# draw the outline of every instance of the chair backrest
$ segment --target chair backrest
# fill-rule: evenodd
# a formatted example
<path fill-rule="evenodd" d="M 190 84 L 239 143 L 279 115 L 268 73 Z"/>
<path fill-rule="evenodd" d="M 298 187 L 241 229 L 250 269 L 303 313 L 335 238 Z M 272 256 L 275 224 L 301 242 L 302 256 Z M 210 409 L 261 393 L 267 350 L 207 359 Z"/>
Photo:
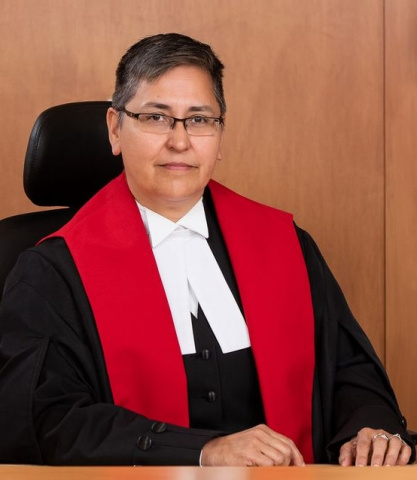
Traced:
<path fill-rule="evenodd" d="M 56 230 L 66 223 L 83 204 L 100 189 L 123 170 L 123 166 L 121 156 L 113 156 L 108 138 L 106 122 L 106 112 L 110 105 L 108 101 L 90 101 L 64 104 L 50 108 L 41 113 L 35 122 L 29 139 L 24 166 L 24 188 L 27 196 L 35 205 L 46 207 L 65 207 L 12 216 L 0 221 L 0 300 L 6 277 L 22 251 L 36 244 L 40 239 Z"/>

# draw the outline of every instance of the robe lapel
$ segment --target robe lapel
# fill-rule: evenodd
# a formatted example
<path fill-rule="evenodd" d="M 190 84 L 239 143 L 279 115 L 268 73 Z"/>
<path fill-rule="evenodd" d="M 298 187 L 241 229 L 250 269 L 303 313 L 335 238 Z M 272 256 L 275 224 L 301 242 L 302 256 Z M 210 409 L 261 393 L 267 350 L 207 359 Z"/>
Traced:
<path fill-rule="evenodd" d="M 259 378 L 266 419 L 270 427 L 294 440 L 304 455 L 306 461 L 313 462 L 312 437 L 312 396 L 314 368 L 314 321 L 308 276 L 291 215 L 256 203 L 241 197 L 215 182 L 209 183 L 220 227 L 228 250 L 238 286 L 248 327 Z"/>
<path fill-rule="evenodd" d="M 119 405 L 151 418 L 188 427 L 188 408 L 187 385 L 183 362 L 169 307 L 151 248 L 138 208 L 122 174 L 90 200 L 70 222 L 54 235 L 64 237 L 79 272 L 93 311 L 102 345 L 115 404 Z"/>

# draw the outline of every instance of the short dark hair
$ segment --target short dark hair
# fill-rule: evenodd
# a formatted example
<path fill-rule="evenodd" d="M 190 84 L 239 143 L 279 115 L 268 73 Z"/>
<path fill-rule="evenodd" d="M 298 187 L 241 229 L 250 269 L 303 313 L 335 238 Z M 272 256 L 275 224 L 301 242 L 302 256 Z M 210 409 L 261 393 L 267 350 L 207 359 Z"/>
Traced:
<path fill-rule="evenodd" d="M 144 80 L 149 81 L 156 80 L 169 70 L 181 65 L 193 65 L 209 73 L 213 84 L 213 92 L 220 107 L 221 115 L 225 115 L 226 109 L 222 79 L 224 67 L 209 45 L 200 42 L 187 36 L 175 33 L 169 33 L 146 37 L 130 47 L 121 59 L 116 71 L 116 83 L 112 101 L 113 108 L 121 110 L 135 94 L 139 83 Z"/>

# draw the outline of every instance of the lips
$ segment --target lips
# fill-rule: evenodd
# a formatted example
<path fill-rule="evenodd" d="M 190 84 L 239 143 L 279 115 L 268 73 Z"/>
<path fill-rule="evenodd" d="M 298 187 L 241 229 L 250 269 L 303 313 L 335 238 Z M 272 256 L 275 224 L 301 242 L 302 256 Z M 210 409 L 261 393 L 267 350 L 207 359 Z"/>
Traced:
<path fill-rule="evenodd" d="M 169 170 L 184 171 L 196 168 L 195 166 L 186 163 L 178 162 L 168 162 L 170 163 L 161 164 L 160 166 Z"/>

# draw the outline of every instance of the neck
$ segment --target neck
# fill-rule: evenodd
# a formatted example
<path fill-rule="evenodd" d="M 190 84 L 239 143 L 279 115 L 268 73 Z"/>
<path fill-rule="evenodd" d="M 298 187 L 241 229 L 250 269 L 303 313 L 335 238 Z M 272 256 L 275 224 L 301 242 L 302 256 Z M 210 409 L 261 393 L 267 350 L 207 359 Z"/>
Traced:
<path fill-rule="evenodd" d="M 136 195 L 135 198 L 139 204 L 148 209 L 170 220 L 175 223 L 187 214 L 197 203 L 201 197 L 201 194 L 199 197 L 190 199 L 186 203 L 185 201 L 169 202 L 147 202 L 146 199 L 138 198 Z"/>

